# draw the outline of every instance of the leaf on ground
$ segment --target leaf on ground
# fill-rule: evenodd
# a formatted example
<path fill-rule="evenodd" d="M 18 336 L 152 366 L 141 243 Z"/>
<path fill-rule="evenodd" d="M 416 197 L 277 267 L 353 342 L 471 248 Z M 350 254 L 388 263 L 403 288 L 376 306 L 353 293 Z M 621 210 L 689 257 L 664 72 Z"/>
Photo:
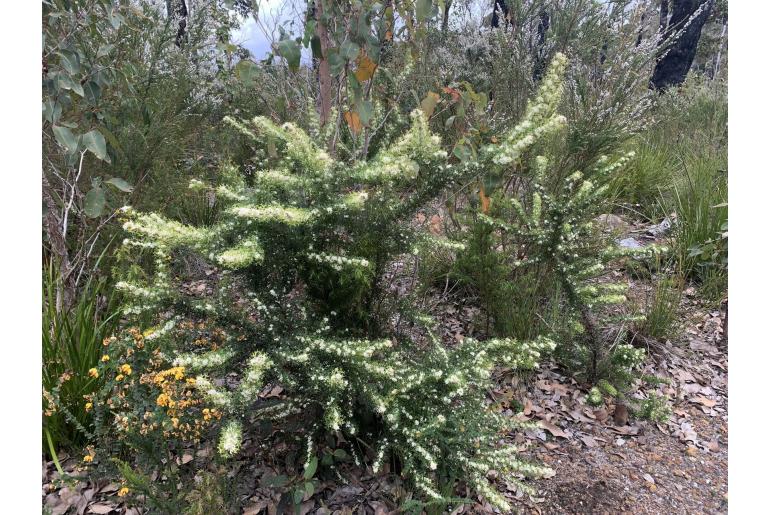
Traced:
<path fill-rule="evenodd" d="M 697 403 L 710 408 L 715 406 L 717 403 L 717 401 L 701 396 L 697 396 L 697 397 L 690 399 L 690 402 Z"/>
<path fill-rule="evenodd" d="M 581 435 L 580 438 L 585 445 L 590 448 L 594 448 L 599 446 L 598 442 L 591 436 L 589 435 Z"/>
<path fill-rule="evenodd" d="M 553 436 L 558 437 L 565 438 L 569 438 L 569 435 L 562 430 L 562 429 L 555 425 L 549 422 L 541 420 L 539 425 L 550 432 Z"/>
<path fill-rule="evenodd" d="M 98 514 L 108 514 L 115 510 L 115 508 L 109 505 L 96 503 L 88 507 L 89 513 Z"/>

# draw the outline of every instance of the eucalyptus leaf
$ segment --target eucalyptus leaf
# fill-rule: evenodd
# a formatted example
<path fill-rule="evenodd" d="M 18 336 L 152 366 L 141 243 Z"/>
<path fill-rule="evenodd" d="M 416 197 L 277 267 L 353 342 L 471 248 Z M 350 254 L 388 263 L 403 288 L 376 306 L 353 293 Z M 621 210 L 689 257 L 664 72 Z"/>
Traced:
<path fill-rule="evenodd" d="M 300 65 L 301 53 L 300 45 L 295 41 L 291 39 L 285 39 L 278 42 L 277 49 L 280 56 L 286 59 L 289 68 L 293 71 L 297 71 Z"/>
<path fill-rule="evenodd" d="M 106 142 L 104 136 L 97 130 L 92 130 L 83 135 L 83 143 L 85 147 L 101 160 L 109 162 L 110 160 L 107 154 Z"/>
<path fill-rule="evenodd" d="M 101 88 L 96 82 L 92 81 L 88 81 L 83 87 L 84 92 L 84 96 L 88 102 L 92 104 L 96 104 L 101 96 Z"/>
<path fill-rule="evenodd" d="M 417 0 L 416 5 L 416 13 L 417 21 L 421 22 L 427 19 L 431 15 L 432 7 L 432 0 Z"/>
<path fill-rule="evenodd" d="M 78 147 L 78 143 L 77 138 L 73 132 L 68 128 L 60 126 L 54 126 L 53 131 L 55 138 L 59 144 L 61 146 L 69 153 L 73 153 L 77 151 Z"/>
<path fill-rule="evenodd" d="M 349 41 L 345 41 L 340 48 L 340 54 L 345 60 L 350 61 L 356 59 L 360 51 L 359 47 L 356 43 Z"/>
<path fill-rule="evenodd" d="M 110 179 L 105 182 L 115 187 L 121 191 L 129 193 L 133 191 L 133 187 L 126 181 L 124 179 L 115 177 Z"/>
<path fill-rule="evenodd" d="M 98 218 L 103 212 L 106 202 L 104 190 L 100 187 L 95 187 L 86 194 L 84 204 L 84 211 L 87 216 L 91 218 Z"/>
<path fill-rule="evenodd" d="M 60 61 L 62 66 L 70 75 L 74 75 L 80 73 L 80 60 L 78 54 L 74 52 L 67 50 L 63 50 L 58 53 L 61 59 Z"/>
<path fill-rule="evenodd" d="M 97 52 L 97 58 L 99 58 L 107 55 L 111 52 L 114 47 L 114 45 L 110 44 L 106 44 L 100 46 Z"/>
<path fill-rule="evenodd" d="M 313 36 L 310 41 L 310 44 L 312 52 L 313 58 L 319 59 L 323 59 L 323 54 L 321 46 L 320 38 L 317 36 Z"/>
<path fill-rule="evenodd" d="M 235 67 L 235 72 L 239 79 L 245 83 L 250 85 L 254 83 L 256 79 L 258 73 L 258 69 L 257 65 L 253 62 L 249 60 L 241 60 Z"/>

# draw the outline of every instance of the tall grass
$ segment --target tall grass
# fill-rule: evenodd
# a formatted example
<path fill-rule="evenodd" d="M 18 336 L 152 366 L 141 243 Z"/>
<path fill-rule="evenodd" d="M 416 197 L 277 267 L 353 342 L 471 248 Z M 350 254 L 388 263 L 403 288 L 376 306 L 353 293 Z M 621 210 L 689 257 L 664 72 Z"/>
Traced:
<path fill-rule="evenodd" d="M 688 279 L 703 284 L 711 296 L 719 297 L 726 287 L 727 267 L 727 248 L 725 235 L 727 230 L 727 94 L 725 85 L 719 81 L 707 81 L 694 77 L 683 89 L 666 93 L 659 99 L 655 114 L 659 121 L 635 139 L 636 157 L 626 171 L 619 176 L 614 185 L 621 202 L 633 205 L 634 211 L 653 221 L 657 221 L 672 213 L 677 215 L 671 235 L 670 243 L 682 274 Z"/>
<path fill-rule="evenodd" d="M 85 395 L 93 393 L 100 385 L 100 380 L 89 376 L 89 369 L 96 367 L 102 354 L 102 340 L 114 333 L 118 323 L 117 299 L 105 280 L 90 277 L 70 308 L 60 308 L 57 303 L 57 287 L 61 280 L 57 266 L 50 264 L 44 268 L 42 289 L 43 301 L 42 324 L 42 375 L 44 392 L 43 409 L 46 414 L 43 421 L 44 450 L 52 455 L 59 448 L 76 446 L 83 443 L 86 430 L 91 424 L 91 415 L 86 409 Z"/>

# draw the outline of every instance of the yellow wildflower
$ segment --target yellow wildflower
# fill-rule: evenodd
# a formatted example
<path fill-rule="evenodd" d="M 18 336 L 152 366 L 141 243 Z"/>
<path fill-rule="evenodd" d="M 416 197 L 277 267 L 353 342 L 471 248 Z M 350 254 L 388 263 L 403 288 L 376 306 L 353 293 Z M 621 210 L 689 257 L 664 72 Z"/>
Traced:
<path fill-rule="evenodd" d="M 88 375 L 93 378 L 98 378 L 99 376 L 99 374 L 96 368 L 92 368 L 88 370 Z"/>
<path fill-rule="evenodd" d="M 118 374 L 116 377 L 116 381 L 122 381 L 124 379 L 124 375 L 122 374 Z"/>
<path fill-rule="evenodd" d="M 83 457 L 83 462 L 89 463 L 93 461 L 93 456 L 89 455 L 87 455 Z"/>
<path fill-rule="evenodd" d="M 131 366 L 127 364 L 123 364 L 120 368 L 121 372 L 126 375 L 131 375 L 132 371 L 132 370 Z"/>
<path fill-rule="evenodd" d="M 123 497 L 128 494 L 129 490 L 128 488 L 124 486 L 119 490 L 117 494 L 119 497 Z"/>
<path fill-rule="evenodd" d="M 109 355 L 106 355 L 106 354 L 102 356 L 101 360 L 102 362 L 106 362 L 110 360 L 110 359 Z"/>
<path fill-rule="evenodd" d="M 86 411 L 90 411 L 91 410 L 93 406 L 92 402 L 87 402 L 85 405 L 85 409 Z"/>
<path fill-rule="evenodd" d="M 158 406 L 165 406 L 169 405 L 170 401 L 170 400 L 169 396 L 165 393 L 161 393 L 157 398 L 156 402 Z"/>

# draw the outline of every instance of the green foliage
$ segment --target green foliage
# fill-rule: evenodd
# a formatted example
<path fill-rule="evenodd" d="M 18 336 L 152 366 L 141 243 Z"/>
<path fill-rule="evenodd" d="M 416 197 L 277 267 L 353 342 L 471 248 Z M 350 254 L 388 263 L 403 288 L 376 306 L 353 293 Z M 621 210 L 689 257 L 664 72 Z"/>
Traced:
<path fill-rule="evenodd" d="M 305 431 L 308 438 L 307 469 L 312 468 L 316 437 L 330 431 L 365 440 L 376 449 L 375 472 L 389 455 L 395 456 L 412 485 L 427 499 L 443 499 L 436 486 L 436 474 L 462 478 L 497 506 L 508 506 L 485 477 L 491 467 L 515 482 L 522 476 L 542 475 L 547 469 L 519 461 L 514 447 L 497 448 L 498 432 L 517 425 L 482 407 L 490 371 L 497 362 L 515 369 L 533 368 L 542 352 L 553 349 L 548 339 L 526 343 L 508 338 L 484 342 L 468 339 L 448 350 L 431 335 L 431 323 L 421 318 L 412 320 L 427 336 L 422 343 L 396 336 L 386 323 L 390 315 L 374 308 L 383 294 L 374 280 L 394 257 L 411 249 L 416 241 L 404 225 L 416 209 L 470 169 L 447 166 L 438 139 L 430 133 L 422 111 L 413 112 L 411 129 L 390 147 L 379 152 L 373 159 L 350 166 L 334 161 L 294 124 L 276 125 L 264 118 L 255 118 L 251 127 L 232 120 L 234 128 L 253 140 L 261 167 L 256 173 L 253 187 L 242 183 L 212 187 L 228 205 L 222 209 L 220 221 L 209 227 L 186 226 L 158 216 L 125 209 L 126 247 L 152 255 L 153 268 L 149 283 L 130 278 L 117 285 L 130 301 L 127 313 L 140 314 L 174 304 L 187 312 L 204 314 L 253 335 L 242 341 L 229 331 L 225 349 L 190 353 L 171 340 L 165 345 L 176 366 L 197 373 L 195 388 L 205 403 L 215 406 L 225 419 L 218 442 L 221 456 L 237 455 L 246 427 L 245 413 L 270 422 L 300 412 L 315 415 Z M 180 297 L 167 271 L 177 249 L 190 248 L 225 270 L 215 298 L 202 301 Z M 269 377 L 286 387 L 290 399 L 275 406 L 258 405 L 258 393 Z M 235 390 L 215 386 L 214 376 L 233 369 L 240 370 L 241 381 Z M 367 458 L 350 449 L 358 461 Z"/>
<path fill-rule="evenodd" d="M 651 393 L 646 399 L 642 400 L 639 406 L 635 411 L 635 415 L 640 419 L 644 420 L 648 420 L 659 423 L 663 423 L 667 421 L 671 414 L 671 409 L 665 397 L 655 393 Z"/>
<path fill-rule="evenodd" d="M 43 281 L 42 347 L 43 408 L 44 414 L 43 421 L 44 433 L 53 440 L 49 446 L 47 440 L 43 447 L 46 452 L 53 452 L 52 448 L 73 448 L 85 442 L 92 429 L 93 418 L 86 405 L 88 396 L 101 387 L 101 381 L 89 376 L 89 370 L 98 364 L 104 339 L 112 334 L 118 323 L 118 313 L 117 299 L 105 280 L 89 279 L 80 291 L 74 305 L 63 309 L 59 288 L 61 279 L 55 266 L 50 263 L 44 271 Z"/>
<path fill-rule="evenodd" d="M 647 336 L 661 340 L 672 337 L 675 331 L 675 327 L 678 321 L 679 307 L 684 287 L 684 282 L 681 277 L 662 275 L 654 279 L 651 291 L 647 294 L 642 311 L 644 318 L 637 326 L 637 330 Z"/>

